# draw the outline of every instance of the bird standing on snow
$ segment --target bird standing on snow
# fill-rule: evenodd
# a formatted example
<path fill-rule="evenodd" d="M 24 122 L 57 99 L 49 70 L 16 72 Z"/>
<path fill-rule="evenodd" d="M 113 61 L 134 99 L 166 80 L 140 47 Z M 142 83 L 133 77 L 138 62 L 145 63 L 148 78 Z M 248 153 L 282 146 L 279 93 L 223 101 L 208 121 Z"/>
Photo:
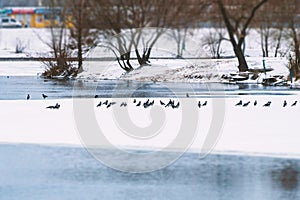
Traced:
<path fill-rule="evenodd" d="M 198 107 L 201 108 L 201 102 L 199 100 L 198 105 Z"/>
<path fill-rule="evenodd" d="M 141 106 L 142 102 L 140 100 L 139 102 L 136 106 L 138 107 Z"/>
<path fill-rule="evenodd" d="M 164 103 L 164 102 L 160 100 L 160 104 L 163 106 L 167 105 Z"/>
<path fill-rule="evenodd" d="M 251 102 L 250 101 L 246 103 L 242 106 L 245 107 L 249 106 L 249 105 Z"/>
<path fill-rule="evenodd" d="M 104 105 L 106 105 L 107 106 L 109 102 L 108 101 L 107 99 L 103 104 Z"/>
<path fill-rule="evenodd" d="M 127 103 L 126 102 L 122 102 L 124 103 L 121 103 L 120 107 L 127 107 Z"/>
<path fill-rule="evenodd" d="M 179 108 L 180 104 L 180 102 L 178 102 L 177 105 L 172 105 L 172 108 L 175 109 Z"/>
<path fill-rule="evenodd" d="M 206 100 L 202 106 L 205 106 L 203 107 L 207 106 L 207 104 L 208 102 Z"/>
<path fill-rule="evenodd" d="M 292 107 L 296 106 L 298 102 L 299 101 L 295 101 L 292 105 Z"/>
<path fill-rule="evenodd" d="M 235 105 L 236 106 L 242 106 L 243 104 L 242 99 L 240 102 Z"/>
<path fill-rule="evenodd" d="M 27 100 L 31 99 L 30 98 L 30 95 L 28 93 L 27 95 Z"/>
<path fill-rule="evenodd" d="M 97 106 L 97 107 L 101 107 L 102 103 L 101 100 L 100 102 Z"/>
<path fill-rule="evenodd" d="M 272 102 L 270 101 L 263 106 L 264 107 L 270 107 Z"/>
<path fill-rule="evenodd" d="M 283 106 L 284 107 L 288 106 L 287 105 L 287 101 L 285 99 Z"/>
<path fill-rule="evenodd" d="M 59 109 L 60 107 L 60 106 L 57 102 L 55 106 L 48 106 L 47 109 Z"/>
<path fill-rule="evenodd" d="M 42 96 L 45 100 L 48 96 L 44 94 L 43 95 L 42 93 Z"/>
<path fill-rule="evenodd" d="M 254 102 L 254 106 L 257 106 L 258 103 L 257 100 Z"/>

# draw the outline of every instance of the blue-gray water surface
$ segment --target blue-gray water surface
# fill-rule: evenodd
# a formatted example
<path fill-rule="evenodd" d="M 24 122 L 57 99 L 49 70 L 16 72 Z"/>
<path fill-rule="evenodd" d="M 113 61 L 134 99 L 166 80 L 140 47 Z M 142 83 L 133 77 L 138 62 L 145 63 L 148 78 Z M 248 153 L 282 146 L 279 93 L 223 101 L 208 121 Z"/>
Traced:
<path fill-rule="evenodd" d="M 255 199 L 268 200 L 300 199 L 300 177 L 299 170 L 300 164 L 299 160 L 272 158 L 217 155 L 211 155 L 201 160 L 197 154 L 185 154 L 172 165 L 161 170 L 150 173 L 140 174 L 122 173 L 106 167 L 92 157 L 85 149 L 68 147 L 53 147 L 30 145 L 0 145 L 0 170 L 1 174 L 0 183 L 0 199 L 11 200 L 27 199 L 34 200 L 42 200 L 64 199 L 77 200 L 108 199 L 112 200 L 127 199 L 133 200 L 150 199 L 175 199 L 236 200 L 251 200 Z"/>
<path fill-rule="evenodd" d="M 163 83 L 143 82 L 114 80 L 98 80 L 100 81 L 85 80 L 73 81 L 75 80 L 62 81 L 46 79 L 39 77 L 28 77 L 0 76 L 0 100 L 24 100 L 29 93 L 32 99 L 41 99 L 41 94 L 44 93 L 48 95 L 49 99 L 72 98 L 80 98 L 93 97 L 97 95 L 104 98 L 117 97 L 186 97 L 187 94 L 194 97 L 205 97 L 213 95 L 223 97 L 226 95 L 250 95 L 257 94 L 264 95 L 291 94 L 294 92 L 288 87 L 266 87 L 254 84 L 250 85 L 234 85 L 218 83 Z"/>

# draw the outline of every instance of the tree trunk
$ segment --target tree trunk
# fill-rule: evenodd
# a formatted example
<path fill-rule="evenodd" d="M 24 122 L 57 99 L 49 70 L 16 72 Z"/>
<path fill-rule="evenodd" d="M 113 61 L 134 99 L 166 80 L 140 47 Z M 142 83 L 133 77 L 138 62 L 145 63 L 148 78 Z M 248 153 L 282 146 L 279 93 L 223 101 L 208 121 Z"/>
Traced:
<path fill-rule="evenodd" d="M 237 46 L 237 47 L 234 48 L 235 55 L 236 55 L 238 59 L 239 65 L 238 67 L 240 72 L 244 72 L 248 71 L 248 65 L 245 58 L 242 48 Z"/>
<path fill-rule="evenodd" d="M 278 57 L 278 53 L 281 46 L 282 31 L 281 29 L 279 35 L 277 38 L 277 42 L 275 50 L 275 54 L 274 57 Z"/>
<path fill-rule="evenodd" d="M 83 28 L 82 17 L 83 19 L 82 13 L 82 9 L 85 9 L 83 8 L 84 2 L 84 0 L 81 0 L 80 3 L 80 8 L 78 10 L 79 13 L 78 14 L 79 19 L 78 20 L 78 34 L 77 34 L 78 36 L 77 40 L 78 40 L 77 44 L 78 52 L 78 66 L 77 73 L 76 75 L 84 70 L 82 68 L 83 63 L 82 48 L 82 34 Z"/>
<path fill-rule="evenodd" d="M 142 57 L 140 54 L 138 50 L 137 49 L 135 50 L 138 61 L 140 66 L 148 65 L 149 63 L 149 61 L 151 53 L 152 48 L 146 48 L 144 51 Z"/>

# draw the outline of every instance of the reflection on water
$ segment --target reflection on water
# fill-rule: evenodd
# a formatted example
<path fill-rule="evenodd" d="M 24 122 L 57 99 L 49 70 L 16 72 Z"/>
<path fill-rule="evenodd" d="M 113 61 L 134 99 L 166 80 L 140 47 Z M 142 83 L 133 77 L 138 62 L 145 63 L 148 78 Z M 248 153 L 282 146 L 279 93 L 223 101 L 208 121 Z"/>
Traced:
<path fill-rule="evenodd" d="M 25 145 L 0 145 L 0 170 L 1 174 L 0 185 L 0 199 L 98 199 L 181 199 L 217 199 L 244 200 L 262 199 L 266 200 L 287 199 L 300 199 L 299 176 L 299 160 L 293 160 L 273 158 L 216 155 L 212 155 L 200 160 L 197 154 L 186 154 L 171 166 L 159 171 L 143 174 L 132 174 L 119 172 L 106 167 L 96 160 L 83 149 L 79 148 L 49 147 Z"/>
<path fill-rule="evenodd" d="M 299 178 L 298 164 L 294 162 L 288 162 L 284 164 L 283 164 L 282 168 L 272 171 L 272 179 L 277 186 L 280 187 L 285 190 L 296 190 L 298 187 L 299 182 L 298 178 Z"/>
<path fill-rule="evenodd" d="M 21 100 L 25 99 L 28 93 L 31 94 L 32 99 L 41 99 L 41 94 L 46 93 L 50 99 L 65 98 L 72 98 L 73 96 L 78 98 L 93 97 L 97 94 L 100 97 L 106 98 L 115 97 L 186 97 L 187 93 L 192 97 L 196 97 L 209 96 L 213 93 L 219 92 L 219 95 L 224 96 L 223 91 L 227 94 L 238 95 L 241 91 L 243 95 L 255 94 L 253 93 L 261 91 L 265 92 L 257 94 L 269 94 L 276 95 L 278 91 L 279 93 L 291 91 L 288 87 L 263 87 L 255 84 L 245 85 L 234 85 L 218 83 L 164 83 L 142 82 L 115 80 L 104 80 L 98 81 L 88 80 L 82 80 L 76 81 L 72 80 L 66 81 L 50 80 L 37 77 L 6 77 L 0 76 L 0 83 L 1 87 L 0 100 Z M 76 92 L 73 94 L 74 85 L 76 82 Z"/>

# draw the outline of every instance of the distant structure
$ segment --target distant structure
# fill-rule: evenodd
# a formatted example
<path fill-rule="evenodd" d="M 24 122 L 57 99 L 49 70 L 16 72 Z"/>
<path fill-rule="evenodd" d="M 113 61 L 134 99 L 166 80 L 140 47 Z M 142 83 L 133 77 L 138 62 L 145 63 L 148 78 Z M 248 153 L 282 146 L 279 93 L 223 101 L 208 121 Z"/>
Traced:
<path fill-rule="evenodd" d="M 1 12 L 3 16 L 4 15 L 15 19 L 21 23 L 23 27 L 44 28 L 50 27 L 52 23 L 53 24 L 59 24 L 60 20 L 59 15 L 57 15 L 53 20 L 53 13 L 60 13 L 61 9 L 59 8 L 55 8 L 55 10 L 45 7 L 5 7 Z"/>

